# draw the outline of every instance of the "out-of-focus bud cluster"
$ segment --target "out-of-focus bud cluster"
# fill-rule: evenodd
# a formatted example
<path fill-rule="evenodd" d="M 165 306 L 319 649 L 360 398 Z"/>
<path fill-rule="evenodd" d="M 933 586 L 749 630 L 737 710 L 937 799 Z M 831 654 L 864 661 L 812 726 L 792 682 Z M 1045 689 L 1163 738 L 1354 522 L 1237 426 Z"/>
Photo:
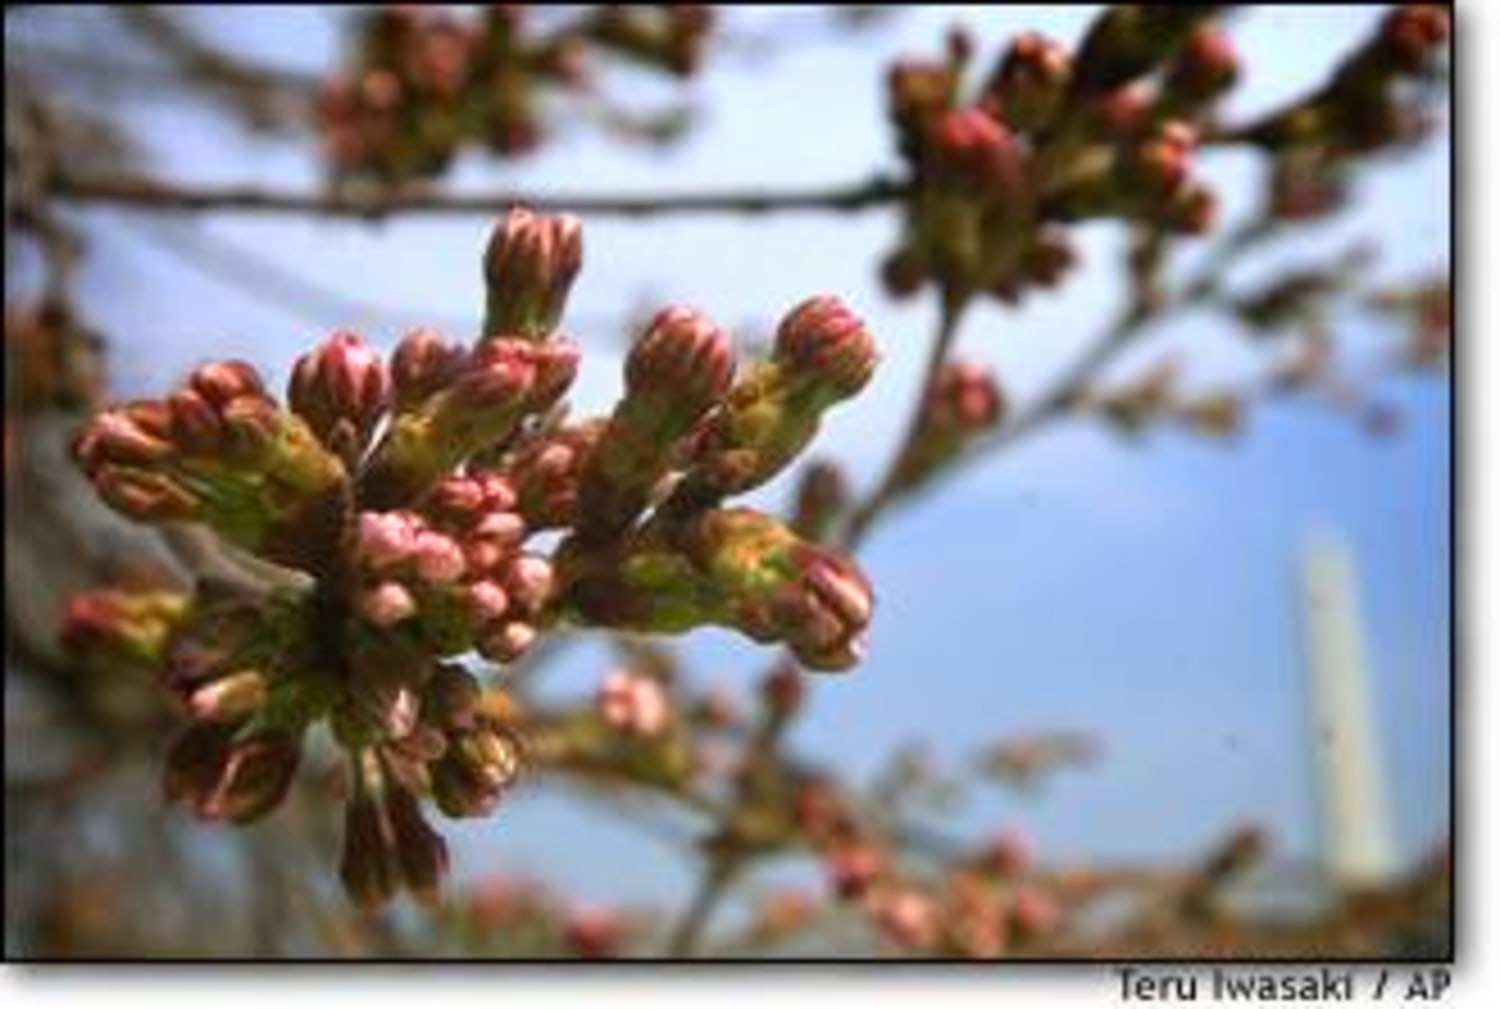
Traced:
<path fill-rule="evenodd" d="M 644 914 L 636 910 L 581 902 L 558 893 L 538 879 L 508 875 L 491 875 L 478 880 L 435 922 L 470 948 L 505 959 L 548 959 L 566 956 L 587 959 L 608 959 L 628 955 L 644 923 Z"/>
<path fill-rule="evenodd" d="M 888 77 L 888 107 L 910 175 L 905 235 L 882 269 L 887 288 L 897 296 L 910 295 L 931 281 L 953 302 L 988 294 L 1014 304 L 1028 289 L 1057 286 L 1077 259 L 1064 224 L 1104 218 L 1143 222 L 1172 233 L 1200 233 L 1213 226 L 1215 195 L 1193 176 L 1192 155 L 1200 131 L 1238 75 L 1238 58 L 1224 33 L 1205 21 L 1216 11 L 1210 7 L 1122 6 L 1109 9 L 1097 19 L 1075 53 L 1035 32 L 1014 38 L 976 92 L 966 93 L 963 80 L 975 46 L 965 33 L 952 35 L 946 61 L 908 59 L 897 63 Z"/>
<path fill-rule="evenodd" d="M 1407 326 L 1405 359 L 1412 368 L 1430 368 L 1444 365 L 1451 353 L 1453 296 L 1449 277 L 1445 275 L 1404 286 L 1392 287 L 1379 292 L 1373 297 L 1372 308 L 1393 317 Z"/>
<path fill-rule="evenodd" d="M 60 640 L 67 653 L 89 669 L 158 671 L 165 657 L 167 640 L 188 611 L 189 599 L 180 593 L 162 591 L 140 592 L 106 589 L 75 596 L 69 605 L 60 631 Z"/>
<path fill-rule="evenodd" d="M 370 12 L 359 27 L 350 70 L 325 82 L 317 110 L 333 177 L 393 185 L 441 175 L 465 146 L 476 143 L 505 158 L 533 151 L 546 136 L 545 103 L 560 93 L 585 101 L 597 88 L 595 61 L 602 54 L 613 54 L 674 77 L 689 78 L 700 67 L 713 20 L 712 11 L 702 6 L 600 6 L 559 24 L 539 18 L 524 5 L 493 5 L 469 15 L 411 5 L 389 5 Z"/>
<path fill-rule="evenodd" d="M 944 363 L 927 392 L 918 421 L 917 431 L 899 465 L 895 485 L 903 491 L 917 487 L 946 465 L 955 460 L 970 442 L 1003 424 L 1005 414 L 1004 395 L 990 369 L 974 362 L 950 361 Z"/>
<path fill-rule="evenodd" d="M 1179 388 L 1180 369 L 1177 360 L 1168 359 L 1148 369 L 1136 378 L 1109 389 L 1085 392 L 1074 406 L 1096 412 L 1122 435 L 1136 435 L 1152 423 L 1170 420 L 1178 422 L 1200 434 L 1218 437 L 1230 437 L 1238 434 L 1243 426 L 1245 408 L 1240 396 L 1231 391 L 1214 391 L 1196 394 L 1184 394 Z"/>
<path fill-rule="evenodd" d="M 108 505 L 142 522 L 199 522 L 239 549 L 289 570 L 258 591 L 204 580 L 194 596 L 103 594 L 78 599 L 65 626 L 69 646 L 118 667 L 158 669 L 193 721 L 168 754 L 165 792 L 204 818 L 248 823 L 272 811 L 288 793 L 309 727 L 325 721 L 347 758 L 350 780 L 340 878 L 356 902 L 372 908 L 404 890 L 424 900 L 435 895 L 447 865 L 446 844 L 424 819 L 424 799 L 450 818 L 488 815 L 516 779 L 522 756 L 517 714 L 505 694 L 489 693 L 456 660 L 469 653 L 511 664 L 558 622 L 672 634 L 705 624 L 726 624 L 761 642 L 785 642 L 810 668 L 843 669 L 857 661 L 874 601 L 870 585 L 852 563 L 755 510 L 719 507 L 723 497 L 758 486 L 788 465 L 813 435 L 823 411 L 860 391 L 877 357 L 865 326 L 833 297 L 812 298 L 786 317 L 773 356 L 738 381 L 728 337 L 700 313 L 676 306 L 658 314 L 625 362 L 625 394 L 610 416 L 570 421 L 561 402 L 574 380 L 581 351 L 556 330 L 583 256 L 578 222 L 516 210 L 498 224 L 484 257 L 487 323 L 482 338 L 467 348 L 422 328 L 405 335 L 388 360 L 354 333 L 338 331 L 294 364 L 283 408 L 244 362 L 207 363 L 166 399 L 135 401 L 97 414 L 75 439 L 75 457 Z M 605 680 L 594 725 L 639 740 L 659 740 L 682 727 L 662 682 L 624 672 Z M 671 747 L 658 779 L 678 782 L 692 771 L 686 739 Z M 564 532 L 551 556 L 531 540 L 543 528 Z M 579 948 L 611 945 L 580 937 Z"/>
<path fill-rule="evenodd" d="M 1231 139 L 1252 143 L 1274 157 L 1264 212 L 1271 220 L 1302 220 L 1326 215 L 1340 208 L 1347 198 L 1349 170 L 1358 162 L 1380 152 L 1407 147 L 1425 138 L 1434 126 L 1430 104 L 1433 84 L 1445 73 L 1446 51 L 1451 29 L 1451 11 L 1439 5 L 1407 4 L 1390 9 L 1370 38 L 1346 57 L 1327 83 L 1313 93 L 1235 131 Z"/>

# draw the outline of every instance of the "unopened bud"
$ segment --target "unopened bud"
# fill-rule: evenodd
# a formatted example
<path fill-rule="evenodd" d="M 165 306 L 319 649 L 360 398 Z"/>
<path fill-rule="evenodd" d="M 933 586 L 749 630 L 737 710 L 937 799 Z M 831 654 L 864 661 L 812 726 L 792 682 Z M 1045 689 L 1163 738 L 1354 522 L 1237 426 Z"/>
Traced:
<path fill-rule="evenodd" d="M 1038 33 L 1028 32 L 1019 36 L 1013 41 L 1000 66 L 986 88 L 986 93 L 997 101 L 1003 120 L 1017 130 L 1033 133 L 1046 127 L 1056 118 L 1068 89 L 1072 73 L 1071 59 L 1062 46 Z"/>
<path fill-rule="evenodd" d="M 879 358 L 874 341 L 863 321 L 834 296 L 817 296 L 801 303 L 784 318 L 778 327 L 773 359 L 790 369 L 795 380 L 814 382 L 827 388 L 839 399 L 850 397 L 862 389 L 872 376 Z"/>
<path fill-rule="evenodd" d="M 485 337 L 519 336 L 536 342 L 544 339 L 556 329 L 573 282 L 582 266 L 582 229 L 579 220 L 569 215 L 542 215 L 518 207 L 510 211 L 494 229 L 483 261 L 487 294 Z"/>
<path fill-rule="evenodd" d="M 390 380 L 384 363 L 379 354 L 354 333 L 339 330 L 317 348 L 297 360 L 288 387 L 288 402 L 292 409 L 304 418 L 317 436 L 327 443 L 337 422 L 348 421 L 356 431 L 358 445 L 362 447 L 390 400 Z"/>
<path fill-rule="evenodd" d="M 408 410 L 450 385 L 462 370 L 467 354 L 458 344 L 445 341 L 432 329 L 421 328 L 410 331 L 398 344 L 391 360 L 390 373 L 397 409 Z"/>
<path fill-rule="evenodd" d="M 194 717 L 204 721 L 232 724 L 244 721 L 263 708 L 268 692 L 268 686 L 264 675 L 257 670 L 248 669 L 235 672 L 199 687 L 190 696 L 189 707 Z"/>

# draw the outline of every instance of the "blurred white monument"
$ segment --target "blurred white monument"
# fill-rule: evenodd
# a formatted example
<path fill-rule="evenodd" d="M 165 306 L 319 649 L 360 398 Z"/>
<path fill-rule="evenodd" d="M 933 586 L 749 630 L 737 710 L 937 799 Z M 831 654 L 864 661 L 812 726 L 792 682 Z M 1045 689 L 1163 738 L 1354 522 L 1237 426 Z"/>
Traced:
<path fill-rule="evenodd" d="M 1314 741 L 1319 763 L 1326 865 L 1333 886 L 1341 889 L 1377 886 L 1388 883 L 1395 874 L 1378 740 L 1378 726 L 1372 702 L 1353 562 L 1343 541 L 1329 532 L 1319 532 L 1310 539 L 1303 555 L 1303 602 L 1315 732 Z"/>

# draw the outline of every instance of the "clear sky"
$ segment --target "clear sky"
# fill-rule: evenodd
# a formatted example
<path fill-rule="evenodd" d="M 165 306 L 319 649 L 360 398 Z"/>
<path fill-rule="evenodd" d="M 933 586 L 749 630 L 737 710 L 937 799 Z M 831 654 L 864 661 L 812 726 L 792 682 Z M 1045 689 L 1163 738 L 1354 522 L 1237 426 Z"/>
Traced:
<path fill-rule="evenodd" d="M 1044 858 L 1166 858 L 1193 853 L 1246 817 L 1265 823 L 1288 858 L 1316 851 L 1314 768 L 1294 579 L 1296 551 L 1315 526 L 1338 529 L 1356 555 L 1399 852 L 1409 860 L 1448 830 L 1450 387 L 1439 379 L 1399 379 L 1384 388 L 1405 419 L 1399 438 L 1377 441 L 1318 406 L 1286 403 L 1256 413 L 1246 437 L 1225 445 L 1166 430 L 1130 444 L 1085 421 L 1052 430 L 954 480 L 883 526 L 861 557 L 881 596 L 870 658 L 855 674 L 814 682 L 813 710 L 795 736 L 805 750 L 867 775 L 898 742 L 922 740 L 951 762 L 1001 734 L 1053 728 L 1097 732 L 1107 749 L 1100 766 L 1061 778 L 1037 800 L 989 796 L 951 826 L 959 834 L 1009 822 L 1032 832 Z M 868 318 L 886 358 L 868 393 L 833 416 L 818 444 L 866 483 L 884 462 L 913 395 L 934 312 L 927 302 L 889 303 L 873 275 L 897 228 L 894 214 L 871 215 L 587 222 L 587 260 L 566 327 L 591 348 L 575 402 L 587 412 L 607 408 L 618 389 L 620 322 L 655 301 L 688 300 L 741 332 L 758 333 L 808 293 L 838 292 Z M 465 160 L 455 181 L 466 188 L 503 183 L 569 192 L 660 191 L 712 186 L 850 181 L 895 164 L 883 113 L 883 69 L 896 53 L 936 53 L 954 16 L 974 26 L 987 61 L 1014 32 L 1031 27 L 1073 42 L 1091 11 L 1047 8 L 916 9 L 860 37 L 800 43 L 766 64 L 730 60 L 693 86 L 705 123 L 685 145 L 664 153 L 622 147 L 581 128 L 520 166 Z M 183 265 L 182 258 L 130 231 L 119 211 L 95 211 L 102 247 L 88 268 L 88 307 L 116 339 L 116 373 L 124 392 L 150 392 L 209 356 L 246 356 L 283 380 L 292 356 L 336 324 L 356 326 L 387 347 L 400 335 L 383 313 L 340 319 L 272 305 Z M 482 298 L 477 264 L 488 221 L 445 219 L 368 225 L 242 216 L 207 223 L 212 233 L 376 310 L 458 326 L 476 324 Z M 459 874 L 499 869 L 537 870 L 599 899 L 681 894 L 686 878 L 654 842 L 579 814 L 572 802 L 524 792 L 494 823 L 460 829 Z M 1396 280 L 1448 262 L 1448 145 L 1441 139 L 1425 152 L 1362 179 L 1357 207 L 1244 272 L 1323 256 L 1367 235 L 1383 246 L 1376 276 Z M 967 320 L 958 353 L 991 362 L 1020 400 L 1100 328 L 1117 302 L 1118 228 L 1082 229 L 1087 265 L 1059 294 L 1038 297 L 1019 313 L 988 308 Z M 1250 68 L 1230 111 L 1249 114 L 1313 84 L 1379 17 L 1372 8 L 1246 10 L 1230 23 Z M 246 141 L 200 112 L 141 104 L 163 171 L 182 178 L 313 186 L 319 175 L 306 150 Z M 205 28 L 285 64 L 318 69 L 332 56 L 334 15 L 304 9 L 199 12 Z M 1174 347 L 1193 351 L 1191 380 L 1241 373 L 1251 357 L 1223 323 L 1199 316 L 1160 333 L 1133 363 Z M 767 651 L 710 631 L 684 641 L 703 672 L 748 689 L 768 658 Z M 1254 160 L 1233 152 L 1203 159 L 1233 221 L 1258 198 Z M 605 669 L 601 651 L 585 647 L 558 673 L 561 686 L 585 690 Z M 757 496 L 778 505 L 791 487 L 782 479 Z M 747 10 L 740 23 L 798 17 Z"/>

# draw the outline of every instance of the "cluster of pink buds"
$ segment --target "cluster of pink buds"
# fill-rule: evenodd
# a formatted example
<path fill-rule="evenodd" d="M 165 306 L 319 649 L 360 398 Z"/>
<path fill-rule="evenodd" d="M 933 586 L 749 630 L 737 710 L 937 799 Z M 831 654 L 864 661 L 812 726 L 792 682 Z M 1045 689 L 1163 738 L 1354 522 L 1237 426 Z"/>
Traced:
<path fill-rule="evenodd" d="M 1076 258 L 1064 225 L 1098 218 L 1139 222 L 1168 233 L 1200 234 L 1213 226 L 1217 199 L 1192 173 L 1190 157 L 1199 131 L 1238 76 L 1238 60 L 1225 34 L 1207 22 L 1213 7 L 1120 6 L 1108 9 L 1093 25 L 1074 54 L 1035 32 L 1016 37 L 975 94 L 964 94 L 964 73 L 973 56 L 974 43 L 960 31 L 951 36 L 946 61 L 904 60 L 888 76 L 888 106 L 910 174 L 905 235 L 882 269 L 887 287 L 897 296 L 915 293 L 925 282 L 935 283 L 951 303 L 986 294 L 1014 304 L 1029 289 L 1057 286 Z"/>
<path fill-rule="evenodd" d="M 944 363 L 924 399 L 916 434 L 898 468 L 897 485 L 904 489 L 914 488 L 957 457 L 975 439 L 995 429 L 1005 420 L 1005 398 L 991 370 L 975 362 L 951 361 Z"/>
<path fill-rule="evenodd" d="M 448 865 L 446 846 L 423 812 L 427 798 L 447 817 L 487 816 L 515 782 L 522 755 L 516 712 L 455 661 L 471 652 L 501 664 L 513 662 L 559 622 L 671 634 L 710 623 L 732 627 L 759 641 L 785 643 L 810 668 L 843 669 L 858 660 L 874 603 L 870 584 L 852 563 L 757 510 L 722 507 L 723 498 L 759 486 L 789 464 L 816 432 L 822 412 L 861 390 L 877 358 L 864 325 L 833 297 L 812 298 L 786 316 L 771 358 L 737 372 L 728 337 L 698 312 L 676 306 L 659 313 L 625 362 L 625 394 L 609 416 L 570 421 L 562 402 L 579 367 L 580 349 L 556 330 L 583 256 L 578 221 L 514 210 L 496 228 L 484 258 L 486 334 L 469 348 L 422 328 L 403 337 L 389 360 L 353 333 L 339 331 L 295 363 L 283 407 L 247 363 L 203 365 L 172 395 L 104 410 L 75 439 L 76 458 L 106 502 L 140 522 L 199 522 L 232 546 L 287 570 L 258 589 L 204 581 L 193 597 L 96 595 L 77 601 L 66 631 L 72 644 L 118 665 L 157 668 L 192 720 L 168 755 L 165 791 L 205 818 L 248 823 L 274 810 L 291 786 L 308 730 L 325 723 L 345 755 L 349 781 L 340 878 L 358 904 L 375 908 L 401 891 L 433 897 Z M 621 674 L 605 682 L 599 709 L 608 724 L 629 734 L 658 738 L 673 724 L 672 707 L 657 680 Z M 542 528 L 564 533 L 550 554 L 531 539 Z"/>
<path fill-rule="evenodd" d="M 490 5 L 474 16 L 411 5 L 391 5 L 374 10 L 360 28 L 353 68 L 325 83 L 318 115 L 335 178 L 361 178 L 388 185 L 440 175 L 468 142 L 480 143 L 499 156 L 517 156 L 533 150 L 544 139 L 543 104 L 552 93 L 586 94 L 592 86 L 591 51 L 613 53 L 676 77 L 690 77 L 699 67 L 712 23 L 711 11 L 701 6 L 626 7 L 606 6 L 586 11 L 565 25 L 545 28 L 521 5 Z"/>

